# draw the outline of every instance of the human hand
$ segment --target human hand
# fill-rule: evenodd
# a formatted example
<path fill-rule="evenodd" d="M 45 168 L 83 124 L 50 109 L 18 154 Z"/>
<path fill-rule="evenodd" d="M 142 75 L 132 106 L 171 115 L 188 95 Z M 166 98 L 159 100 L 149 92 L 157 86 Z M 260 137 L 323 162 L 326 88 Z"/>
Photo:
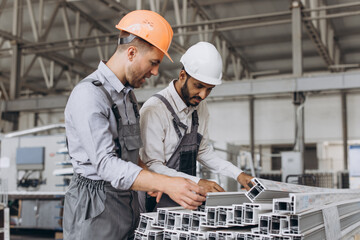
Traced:
<path fill-rule="evenodd" d="M 164 192 L 169 195 L 170 198 L 179 204 L 183 207 L 187 209 L 195 210 L 199 206 L 206 200 L 205 195 L 206 197 L 206 192 L 204 188 L 198 185 L 194 182 L 188 179 L 183 178 L 179 177 L 170 177 L 168 181 L 165 184 L 165 188 Z"/>
<path fill-rule="evenodd" d="M 215 182 L 214 181 L 210 181 L 205 179 L 200 179 L 200 182 L 199 180 L 198 185 L 204 188 L 206 192 L 225 192 L 225 190 L 219 185 Z"/>
<path fill-rule="evenodd" d="M 243 172 L 237 177 L 237 181 L 243 186 L 244 186 L 247 191 L 251 190 L 250 189 L 250 186 L 247 184 L 251 183 L 251 179 L 255 177 L 253 177 Z"/>
<path fill-rule="evenodd" d="M 162 196 L 163 192 L 158 192 L 148 191 L 147 194 L 152 197 L 156 197 L 156 202 L 159 203 Z"/>

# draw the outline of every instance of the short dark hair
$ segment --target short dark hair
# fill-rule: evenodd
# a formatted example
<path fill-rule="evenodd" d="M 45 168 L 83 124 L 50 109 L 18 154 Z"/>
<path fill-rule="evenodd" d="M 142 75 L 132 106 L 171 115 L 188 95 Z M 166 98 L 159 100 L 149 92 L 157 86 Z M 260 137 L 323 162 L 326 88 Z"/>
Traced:
<path fill-rule="evenodd" d="M 147 51 L 152 49 L 153 45 L 139 37 L 135 36 L 135 38 L 129 43 L 122 44 L 118 44 L 117 49 L 115 50 L 119 51 L 123 51 L 129 47 L 132 46 L 134 46 L 142 50 Z M 124 33 L 128 35 L 129 34 L 125 32 L 121 32 L 119 35 L 119 39 L 120 38 L 124 37 Z"/>
<path fill-rule="evenodd" d="M 181 70 L 184 70 L 186 74 L 187 78 L 191 78 L 191 77 L 187 72 L 184 67 L 184 65 Z"/>

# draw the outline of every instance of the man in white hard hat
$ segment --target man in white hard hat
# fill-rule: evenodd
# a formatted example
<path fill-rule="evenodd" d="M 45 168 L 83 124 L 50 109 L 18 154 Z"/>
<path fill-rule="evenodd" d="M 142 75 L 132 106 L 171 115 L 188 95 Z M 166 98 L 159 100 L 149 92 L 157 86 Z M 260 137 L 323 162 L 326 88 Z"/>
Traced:
<path fill-rule="evenodd" d="M 168 87 L 156 94 L 145 102 L 140 111 L 140 117 L 141 134 L 144 146 L 140 150 L 140 155 L 143 162 L 150 170 L 167 175 L 184 177 L 196 182 L 208 192 L 216 192 L 225 190 L 215 182 L 196 177 L 196 161 L 198 161 L 215 173 L 220 173 L 235 179 L 248 190 L 251 177 L 229 162 L 218 157 L 209 143 L 208 124 L 209 115 L 207 105 L 204 100 L 210 93 L 215 86 L 221 84 L 222 72 L 222 60 L 220 54 L 212 44 L 205 42 L 199 42 L 188 49 L 179 61 L 184 65 L 177 79 L 173 80 Z M 165 193 L 156 207 L 166 207 L 177 205 Z M 146 210 L 151 211 L 154 204 L 147 196 L 146 201 Z"/>

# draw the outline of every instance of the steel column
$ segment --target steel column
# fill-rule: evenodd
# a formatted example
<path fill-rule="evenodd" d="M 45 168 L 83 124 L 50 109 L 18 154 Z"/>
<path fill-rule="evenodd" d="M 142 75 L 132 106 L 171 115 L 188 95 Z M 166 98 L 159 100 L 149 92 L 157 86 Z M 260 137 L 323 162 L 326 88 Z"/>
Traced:
<path fill-rule="evenodd" d="M 348 137 L 347 118 L 347 96 L 346 92 L 342 91 L 341 94 L 342 115 L 342 126 L 343 144 L 343 152 L 344 164 L 344 168 L 345 170 L 348 169 Z"/>
<path fill-rule="evenodd" d="M 293 63 L 293 75 L 298 77 L 302 75 L 303 71 L 303 67 L 302 48 L 302 29 L 301 2 L 299 1 L 293 1 L 292 4 L 292 51 L 293 57 L 292 55 Z"/>
<path fill-rule="evenodd" d="M 250 124 L 249 131 L 250 129 L 249 136 L 249 141 L 251 157 L 251 160 L 253 163 L 254 166 L 255 152 L 255 148 L 254 131 L 254 96 L 250 96 L 249 99 L 249 126 Z"/>
<path fill-rule="evenodd" d="M 301 157 L 302 165 L 301 163 L 302 168 L 302 172 L 304 175 L 305 171 L 305 165 L 304 156 L 305 146 L 305 142 L 304 131 L 305 133 L 304 126 L 304 108 L 305 96 L 303 92 L 295 92 L 293 96 L 293 103 L 295 106 L 295 142 L 294 151 L 300 152 L 301 153 Z"/>

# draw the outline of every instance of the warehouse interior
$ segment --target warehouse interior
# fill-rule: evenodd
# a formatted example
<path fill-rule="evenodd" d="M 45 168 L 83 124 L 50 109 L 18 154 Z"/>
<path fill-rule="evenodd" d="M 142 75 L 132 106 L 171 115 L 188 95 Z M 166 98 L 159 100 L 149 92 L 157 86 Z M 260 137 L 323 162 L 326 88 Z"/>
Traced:
<path fill-rule="evenodd" d="M 64 194 L 72 176 L 72 168 L 66 146 L 64 109 L 71 91 L 77 83 L 97 69 L 100 60 L 108 60 L 116 48 L 119 31 L 115 27 L 121 18 L 133 10 L 142 9 L 155 11 L 164 17 L 171 25 L 174 35 L 169 51 L 173 63 L 164 57 L 159 69 L 159 74 L 148 79 L 135 93 L 140 106 L 154 94 L 167 87 L 172 80 L 178 77 L 181 67 L 180 58 L 189 47 L 200 41 L 213 43 L 222 56 L 223 64 L 222 84 L 215 87 L 207 99 L 209 111 L 209 134 L 211 143 L 219 156 L 230 161 L 254 177 L 288 183 L 335 189 L 360 189 L 360 108 L 356 107 L 360 102 L 360 2 L 356 0 L 126 0 L 0 0 L 0 10 L 0 206 L 1 214 L 0 239 L 62 239 L 62 207 Z M 212 173 L 202 166 L 198 166 L 197 176 L 207 179 L 214 179 L 228 192 L 239 191 L 242 186 L 229 178 Z M 352 236 L 359 237 L 360 226 L 356 227 Z"/>

